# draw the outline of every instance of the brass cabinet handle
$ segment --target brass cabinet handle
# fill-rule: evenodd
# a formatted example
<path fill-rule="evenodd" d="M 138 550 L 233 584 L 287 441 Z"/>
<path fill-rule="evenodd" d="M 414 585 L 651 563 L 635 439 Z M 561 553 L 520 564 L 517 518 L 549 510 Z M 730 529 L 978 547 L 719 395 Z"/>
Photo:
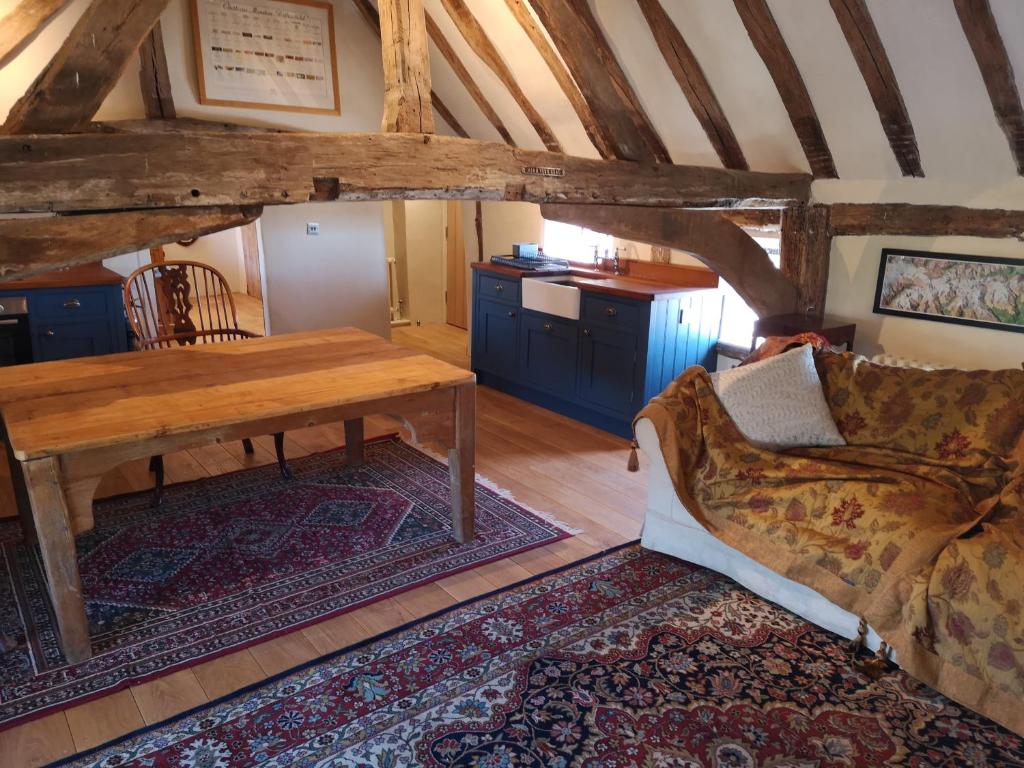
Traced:
<path fill-rule="evenodd" d="M 514 318 L 515 316 L 515 312 L 513 311 L 508 311 L 507 316 L 510 318 Z"/>
<path fill-rule="evenodd" d="M 613 317 L 617 315 L 617 311 L 616 308 L 612 307 L 607 307 L 605 311 L 606 315 L 609 317 Z"/>
<path fill-rule="evenodd" d="M 44 334 L 48 337 L 54 337 L 56 332 L 52 329 L 48 329 Z"/>
<path fill-rule="evenodd" d="M 583 329 L 583 335 L 588 337 L 591 336 L 591 332 L 590 329 L 585 329 L 587 328 Z"/>
<path fill-rule="evenodd" d="M 542 325 L 544 326 L 543 327 L 544 331 L 550 332 L 553 330 L 553 326 L 551 323 L 547 322 Z"/>
<path fill-rule="evenodd" d="M 81 302 L 77 298 L 73 298 L 64 302 L 64 307 L 70 309 L 76 309 L 81 307 Z"/>
<path fill-rule="evenodd" d="M 496 284 L 495 289 L 496 293 L 502 293 L 504 288 L 502 284 Z"/>

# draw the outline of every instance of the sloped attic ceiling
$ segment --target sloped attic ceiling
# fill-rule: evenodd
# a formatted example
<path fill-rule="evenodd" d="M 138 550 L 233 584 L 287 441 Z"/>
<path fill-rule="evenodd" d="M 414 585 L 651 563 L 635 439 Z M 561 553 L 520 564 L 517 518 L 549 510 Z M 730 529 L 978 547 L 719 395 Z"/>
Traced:
<path fill-rule="evenodd" d="M 892 67 L 917 138 L 923 172 L 929 178 L 976 184 L 995 184 L 1017 178 L 1016 165 L 952 0 L 867 0 L 867 6 Z M 866 85 L 829 0 L 768 0 L 768 5 L 804 81 L 841 179 L 900 179 L 902 175 Z M 734 3 L 729 0 L 662 0 L 661 4 L 695 54 L 752 170 L 809 171 L 810 167 L 777 88 L 749 36 Z M 636 0 L 589 0 L 594 15 L 646 113 L 676 164 L 721 165 L 720 160 L 666 63 Z M 569 154 L 599 156 L 561 88 L 503 0 L 464 0 L 515 74 L 519 84 Z M 428 10 L 519 146 L 542 149 L 541 140 L 503 84 L 472 50 L 447 13 L 441 0 L 424 0 Z M 472 138 L 502 140 L 464 89 L 434 45 L 430 48 L 434 87 Z M 1014 71 L 1024 80 L 1024 1 L 989 0 Z"/>

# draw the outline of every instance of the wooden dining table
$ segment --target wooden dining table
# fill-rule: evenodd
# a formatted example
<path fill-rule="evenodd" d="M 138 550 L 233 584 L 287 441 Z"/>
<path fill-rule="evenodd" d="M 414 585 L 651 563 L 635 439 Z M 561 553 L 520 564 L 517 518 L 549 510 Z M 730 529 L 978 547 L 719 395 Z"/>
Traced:
<path fill-rule="evenodd" d="M 72 664 L 91 657 L 91 647 L 73 537 L 94 527 L 92 501 L 102 476 L 123 462 L 216 442 L 224 442 L 332 422 L 345 422 L 346 460 L 352 465 L 363 462 L 363 417 L 372 414 L 394 414 L 411 427 L 416 442 L 441 444 L 448 452 L 452 505 L 452 534 L 461 543 L 474 537 L 474 484 L 475 376 L 472 372 L 393 344 L 359 329 L 342 328 L 10 367 L 0 372 L 0 437 L 6 444 L 19 510 L 27 537 L 38 542 L 65 655 Z"/>

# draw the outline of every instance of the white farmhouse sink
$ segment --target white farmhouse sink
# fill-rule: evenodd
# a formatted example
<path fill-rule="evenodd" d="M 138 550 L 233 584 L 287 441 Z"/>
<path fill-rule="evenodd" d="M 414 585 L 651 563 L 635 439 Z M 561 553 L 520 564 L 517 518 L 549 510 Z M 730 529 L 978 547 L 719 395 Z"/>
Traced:
<path fill-rule="evenodd" d="M 579 320 L 580 308 L 580 290 L 571 277 L 561 276 L 542 278 L 526 278 L 522 279 L 521 298 L 523 308 L 575 320 Z"/>

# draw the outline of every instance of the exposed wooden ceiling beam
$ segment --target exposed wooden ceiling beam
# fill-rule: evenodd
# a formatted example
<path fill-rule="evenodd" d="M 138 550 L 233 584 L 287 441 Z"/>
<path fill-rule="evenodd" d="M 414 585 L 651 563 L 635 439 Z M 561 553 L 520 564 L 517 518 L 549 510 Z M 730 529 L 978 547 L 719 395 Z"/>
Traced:
<path fill-rule="evenodd" d="M 525 0 L 506 0 L 506 4 L 545 62 L 579 118 L 589 138 L 600 155 L 606 159 L 614 157 L 612 149 L 598 125 L 595 117 L 571 75 L 535 19 Z"/>
<path fill-rule="evenodd" d="M 422 0 L 379 0 L 380 30 L 385 89 L 384 112 L 382 119 L 382 130 L 392 132 L 434 133 L 434 124 L 430 98 L 431 84 L 425 17 Z"/>
<path fill-rule="evenodd" d="M 933 236 L 952 235 L 993 238 L 1015 238 L 1024 242 L 1024 210 L 980 209 L 957 206 L 871 203 L 867 204 L 842 203 L 832 205 L 831 230 L 835 236 L 863 236 L 880 235 Z"/>
<path fill-rule="evenodd" d="M 67 5 L 71 0 L 20 0 L 0 21 L 0 70 L 4 67 L 22 51 L 61 9 Z"/>
<path fill-rule="evenodd" d="M 752 172 L 693 166 L 651 165 L 583 158 L 452 137 L 408 134 L 210 133 L 86 133 L 57 136 L 0 137 L 0 212 L 115 210 L 131 208 L 296 203 L 310 200 L 429 199 L 520 200 L 530 202 L 582 202 L 671 206 L 778 207 L 808 199 L 811 178 L 807 175 Z"/>
<path fill-rule="evenodd" d="M 142 250 L 183 239 L 187 239 L 246 224 L 259 217 L 261 210 L 258 206 L 242 208 L 201 207 L 33 218 L 0 219 L 0 282 L 22 278 L 54 269 L 98 261 L 119 254 Z"/>
<path fill-rule="evenodd" d="M 672 162 L 668 152 L 658 136 L 602 32 L 586 0 L 531 0 L 532 6 L 583 94 L 616 157 L 622 160 Z"/>
<path fill-rule="evenodd" d="M 506 143 L 510 145 L 515 145 L 510 133 L 495 110 L 486 98 L 482 91 L 463 64 L 429 13 L 425 15 L 428 35 L 487 119 Z"/>
<path fill-rule="evenodd" d="M 197 118 L 178 117 L 171 119 L 135 119 L 92 122 L 82 128 L 80 132 L 101 133 L 166 133 L 189 134 L 201 132 L 243 133 L 268 133 L 272 134 L 292 132 L 276 128 L 259 127 L 219 121 L 206 120 Z"/>
<path fill-rule="evenodd" d="M 748 230 L 779 231 L 781 224 L 781 210 L 764 208 L 760 209 L 723 209 L 715 212 L 736 225 Z"/>
<path fill-rule="evenodd" d="M 774 82 L 786 109 L 814 176 L 820 178 L 837 178 L 837 174 L 832 156 L 823 133 L 811 99 L 795 62 L 765 0 L 734 0 L 736 8 L 752 42 Z"/>
<path fill-rule="evenodd" d="M 621 238 L 684 251 L 691 254 L 724 278 L 759 316 L 790 313 L 797 309 L 797 290 L 772 263 L 766 252 L 744 231 L 715 212 L 674 210 L 603 205 L 570 205 L 550 204 L 541 206 L 542 216 L 547 219 L 569 223 Z"/>
<path fill-rule="evenodd" d="M 78 21 L 63 44 L 23 97 L 12 107 L 0 132 L 11 134 L 67 131 L 87 123 L 94 115 L 119 78 L 120 74 L 158 19 L 168 0 L 136 0 L 128 5 L 122 0 L 93 0 Z"/>
<path fill-rule="evenodd" d="M 432 89 L 430 98 L 433 109 L 458 136 L 469 139 L 469 135 L 450 110 Z M 356 7 L 379 39 L 381 38 L 380 19 L 377 10 L 369 0 L 353 0 Z"/>
<path fill-rule="evenodd" d="M 160 23 L 158 20 L 139 48 L 140 68 L 140 84 L 146 117 L 156 119 L 172 119 L 177 116 L 174 104 Z"/>
<path fill-rule="evenodd" d="M 880 117 L 881 124 L 903 175 L 919 177 L 924 176 L 914 130 L 892 67 L 867 6 L 865 0 L 830 0 L 834 12 Z"/>
<path fill-rule="evenodd" d="M 1012 67 L 988 0 L 954 0 L 955 5 L 962 27 L 976 59 L 998 121 L 1007 138 L 1020 175 L 1024 175 L 1024 110 Z"/>
<path fill-rule="evenodd" d="M 831 207 L 827 205 L 797 205 L 782 210 L 780 246 L 780 270 L 797 289 L 797 311 L 808 316 L 821 317 L 825 309 L 832 239 L 830 224 Z"/>
<path fill-rule="evenodd" d="M 747 170 L 749 166 L 727 119 L 699 63 L 680 32 L 662 6 L 660 0 L 637 0 L 666 63 L 670 69 L 723 165 L 727 168 Z"/>
<path fill-rule="evenodd" d="M 513 73 L 478 21 L 463 0 L 440 0 L 443 6 L 460 33 L 479 58 L 489 67 L 502 82 L 524 113 L 545 146 L 550 151 L 561 152 L 562 148 L 549 125 L 535 108 L 519 85 Z"/>

